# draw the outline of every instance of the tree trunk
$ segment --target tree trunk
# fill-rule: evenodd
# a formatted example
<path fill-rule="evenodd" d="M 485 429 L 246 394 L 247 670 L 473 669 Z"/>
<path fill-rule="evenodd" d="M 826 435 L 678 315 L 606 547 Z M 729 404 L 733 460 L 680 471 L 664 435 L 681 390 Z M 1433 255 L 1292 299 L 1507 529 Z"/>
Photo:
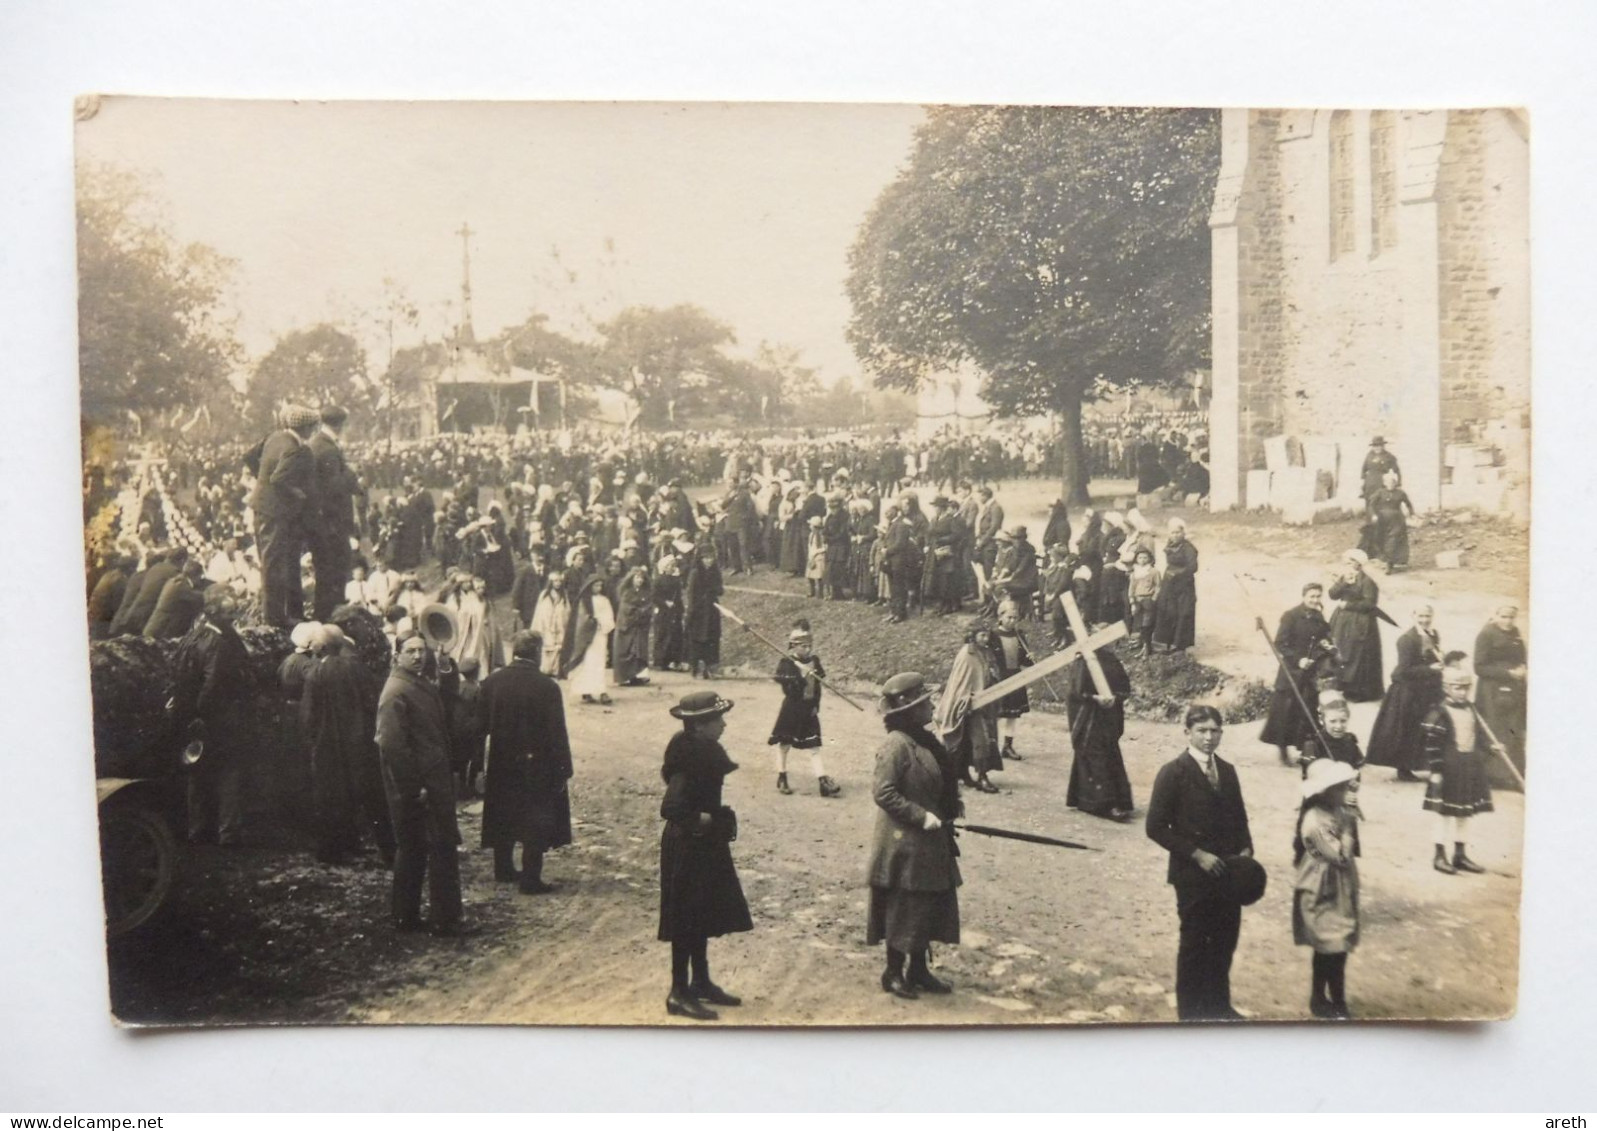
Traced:
<path fill-rule="evenodd" d="M 1089 474 L 1082 434 L 1081 399 L 1079 394 L 1065 393 L 1059 414 L 1062 437 L 1061 499 L 1070 507 L 1084 507 L 1090 504 L 1088 485 Z"/>

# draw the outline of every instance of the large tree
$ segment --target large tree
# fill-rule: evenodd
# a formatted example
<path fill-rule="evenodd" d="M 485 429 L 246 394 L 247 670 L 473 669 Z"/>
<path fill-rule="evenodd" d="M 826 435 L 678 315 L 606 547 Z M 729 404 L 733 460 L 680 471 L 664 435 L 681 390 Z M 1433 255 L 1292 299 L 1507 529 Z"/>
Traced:
<path fill-rule="evenodd" d="M 204 244 L 181 245 L 166 228 L 158 204 L 135 173 L 114 166 L 87 164 L 79 168 L 77 180 L 77 247 L 79 274 L 79 343 L 82 410 L 86 420 L 110 426 L 127 421 L 131 412 L 143 426 L 232 393 L 227 381 L 241 354 L 230 324 L 219 307 L 232 263 Z"/>
<path fill-rule="evenodd" d="M 324 323 L 284 335 L 260 362 L 251 377 L 247 393 L 252 422 L 260 429 L 271 428 L 276 410 L 285 403 L 297 403 L 315 408 L 341 404 L 355 419 L 367 419 L 375 406 L 374 390 L 368 380 L 365 351 L 351 334 L 331 324 Z"/>
<path fill-rule="evenodd" d="M 956 107 L 935 109 L 918 132 L 911 163 L 877 200 L 850 252 L 850 343 L 880 386 L 912 390 L 935 375 L 969 363 L 988 376 L 983 394 L 1000 414 L 1057 413 L 1064 433 L 1063 497 L 1080 504 L 1088 499 L 1081 433 L 1082 402 L 1118 387 L 1179 382 L 1187 369 L 1207 364 L 1210 299 L 1208 214 L 1219 161 L 1218 114 L 1208 110 Z"/>

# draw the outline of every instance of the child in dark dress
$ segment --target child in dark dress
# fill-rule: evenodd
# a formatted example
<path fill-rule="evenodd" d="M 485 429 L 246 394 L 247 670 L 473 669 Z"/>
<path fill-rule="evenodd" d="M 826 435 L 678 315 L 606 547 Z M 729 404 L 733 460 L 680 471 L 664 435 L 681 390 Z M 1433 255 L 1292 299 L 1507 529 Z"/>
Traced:
<path fill-rule="evenodd" d="M 820 794 L 824 799 L 839 796 L 842 788 L 826 774 L 820 749 L 822 744 L 819 711 L 821 683 L 826 671 L 813 651 L 813 638 L 808 620 L 801 619 L 795 623 L 788 640 L 791 654 L 780 659 L 773 678 L 783 689 L 783 702 L 767 744 L 776 746 L 777 788 L 781 794 L 792 794 L 787 773 L 788 755 L 791 748 L 808 750 Z"/>

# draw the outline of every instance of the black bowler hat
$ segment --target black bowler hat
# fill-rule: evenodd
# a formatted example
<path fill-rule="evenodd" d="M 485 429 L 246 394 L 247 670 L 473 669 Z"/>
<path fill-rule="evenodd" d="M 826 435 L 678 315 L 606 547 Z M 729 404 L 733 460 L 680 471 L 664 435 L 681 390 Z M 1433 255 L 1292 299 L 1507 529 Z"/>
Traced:
<path fill-rule="evenodd" d="M 1220 882 L 1228 898 L 1243 906 L 1253 905 L 1263 896 L 1267 885 L 1267 874 L 1262 865 L 1251 856 L 1234 855 L 1225 857 L 1226 870 L 1220 878 Z"/>

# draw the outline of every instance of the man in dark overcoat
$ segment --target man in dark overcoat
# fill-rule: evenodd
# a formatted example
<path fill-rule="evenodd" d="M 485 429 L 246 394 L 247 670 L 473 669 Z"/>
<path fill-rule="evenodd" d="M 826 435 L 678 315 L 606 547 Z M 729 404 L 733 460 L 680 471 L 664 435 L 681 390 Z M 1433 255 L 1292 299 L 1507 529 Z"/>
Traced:
<path fill-rule="evenodd" d="M 173 708 L 175 717 L 184 723 L 197 722 L 202 729 L 203 754 L 187 773 L 188 837 L 194 844 L 214 841 L 227 847 L 243 844 L 245 800 L 253 684 L 246 650 L 232 622 L 237 605 L 225 587 L 215 586 L 208 591 L 203 614 L 181 641 L 174 659 Z"/>
<path fill-rule="evenodd" d="M 343 602 L 345 588 L 350 578 L 352 559 L 351 539 L 356 531 L 354 499 L 363 493 L 357 477 L 346 463 L 338 441 L 347 417 L 347 411 L 338 406 L 329 406 L 320 412 L 321 425 L 308 443 L 314 466 L 314 521 L 308 533 L 315 584 L 314 597 L 314 620 L 325 623 L 330 619 L 333 609 Z"/>
<path fill-rule="evenodd" d="M 822 535 L 827 547 L 826 570 L 826 598 L 833 600 L 843 600 L 852 584 L 850 572 L 852 524 L 845 508 L 846 495 L 840 490 L 833 493 L 827 500 L 827 511 L 823 518 Z"/>
<path fill-rule="evenodd" d="M 394 924 L 400 931 L 421 929 L 420 905 L 424 881 L 428 889 L 433 932 L 448 935 L 464 934 L 458 856 L 461 839 L 456 818 L 447 721 L 441 691 L 424 675 L 430 648 L 418 632 L 410 631 L 399 638 L 397 662 L 382 691 L 378 705 L 376 731 L 386 793 L 396 844 L 391 911 Z"/>
<path fill-rule="evenodd" d="M 1180 926 L 1176 984 L 1178 1018 L 1182 1020 L 1235 1020 L 1241 1017 L 1230 1005 L 1230 969 L 1240 930 L 1241 905 L 1228 894 L 1222 879 L 1228 868 L 1226 857 L 1253 855 L 1247 815 L 1235 767 L 1216 756 L 1223 728 L 1220 714 L 1213 706 L 1195 705 L 1188 708 L 1185 719 L 1188 748 L 1161 768 L 1153 785 L 1146 816 L 1146 834 L 1168 852 L 1167 882 L 1175 888 Z"/>
<path fill-rule="evenodd" d="M 315 491 L 315 464 L 307 442 L 320 423 L 317 412 L 293 405 L 283 412 L 284 427 L 267 438 L 261 451 L 258 474 L 251 502 L 254 514 L 256 542 L 261 563 L 263 618 L 271 626 L 289 628 L 303 619 L 303 596 L 300 578 L 300 560 L 306 545 Z"/>
<path fill-rule="evenodd" d="M 300 705 L 302 724 L 311 749 L 313 789 L 318 861 L 331 864 L 343 863 L 360 849 L 362 824 L 370 833 L 385 864 L 394 861 L 395 842 L 383 790 L 377 750 L 372 738 L 378 689 L 375 677 L 354 651 L 354 647 L 338 626 L 326 623 L 317 630 L 310 644 L 316 659 L 307 670 Z"/>
<path fill-rule="evenodd" d="M 486 737 L 486 764 L 481 843 L 494 851 L 495 879 L 505 883 L 518 878 L 513 861 L 515 843 L 523 844 L 520 890 L 526 894 L 544 894 L 554 889 L 541 878 L 544 852 L 572 843 L 572 830 L 567 783 L 574 772 L 559 684 L 539 670 L 544 641 L 539 633 L 522 631 L 512 639 L 512 664 L 490 674 L 482 683 L 478 701 L 479 730 Z"/>

